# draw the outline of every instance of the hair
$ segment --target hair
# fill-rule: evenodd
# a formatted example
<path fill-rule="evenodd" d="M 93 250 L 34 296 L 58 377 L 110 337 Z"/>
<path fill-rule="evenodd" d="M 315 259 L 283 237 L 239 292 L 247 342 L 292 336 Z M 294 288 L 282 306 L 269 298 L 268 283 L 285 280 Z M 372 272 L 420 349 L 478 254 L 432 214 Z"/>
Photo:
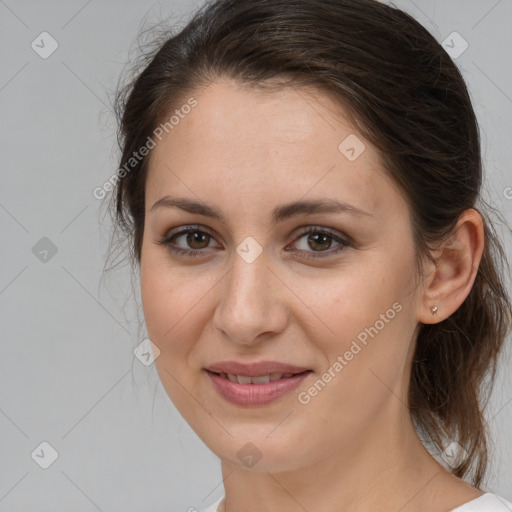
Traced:
<path fill-rule="evenodd" d="M 455 439 L 466 451 L 451 472 L 480 487 L 488 465 L 488 432 L 483 413 L 495 381 L 497 360 L 511 325 L 511 302 L 506 290 L 503 264 L 506 260 L 504 249 L 486 212 L 491 209 L 482 197 L 482 164 L 479 127 L 466 84 L 456 65 L 435 38 L 415 19 L 399 9 L 374 0 L 218 0 L 205 3 L 180 31 L 166 34 L 164 42 L 145 54 L 134 78 L 117 90 L 114 106 L 119 125 L 120 167 L 109 206 L 116 226 L 128 241 L 132 265 L 140 265 L 145 209 L 145 186 L 150 153 L 134 162 L 132 155 L 147 143 L 157 127 L 194 92 L 224 77 L 243 85 L 258 88 L 311 87 L 336 99 L 360 133 L 378 149 L 385 172 L 394 180 L 409 204 L 418 277 L 422 276 L 425 259 L 436 262 L 431 252 L 449 237 L 465 209 L 476 208 L 484 220 L 485 248 L 473 287 L 458 311 L 437 324 L 419 324 L 408 394 L 408 407 L 417 431 L 429 437 L 435 449 L 441 451 Z"/>

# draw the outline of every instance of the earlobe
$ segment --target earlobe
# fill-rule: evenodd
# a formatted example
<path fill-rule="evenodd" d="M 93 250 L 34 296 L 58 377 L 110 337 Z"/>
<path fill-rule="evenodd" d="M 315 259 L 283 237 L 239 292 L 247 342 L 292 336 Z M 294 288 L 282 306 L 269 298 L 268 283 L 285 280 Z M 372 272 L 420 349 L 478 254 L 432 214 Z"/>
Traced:
<path fill-rule="evenodd" d="M 468 296 L 474 283 L 483 253 L 484 247 L 484 230 L 482 217 L 475 209 L 468 209 L 461 216 L 449 239 L 440 246 L 435 255 L 436 266 L 424 284 L 422 304 L 418 313 L 418 321 L 425 324 L 437 323 L 447 318 L 457 310 Z"/>

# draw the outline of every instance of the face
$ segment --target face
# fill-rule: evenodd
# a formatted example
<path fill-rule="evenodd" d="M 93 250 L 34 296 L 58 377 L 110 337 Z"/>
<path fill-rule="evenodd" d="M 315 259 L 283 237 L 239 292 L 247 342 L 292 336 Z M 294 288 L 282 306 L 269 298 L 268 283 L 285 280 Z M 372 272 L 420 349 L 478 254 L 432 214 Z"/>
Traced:
<path fill-rule="evenodd" d="M 249 467 L 245 454 L 260 457 L 253 471 L 282 471 L 307 466 L 377 435 L 406 411 L 404 407 L 415 331 L 418 323 L 414 257 L 409 208 L 400 192 L 384 172 L 375 148 L 350 125 L 340 105 L 319 92 L 284 87 L 278 92 L 264 92 L 220 80 L 192 95 L 198 103 L 153 148 L 146 184 L 146 209 L 141 261 L 141 292 L 148 335 L 160 351 L 155 364 L 166 392 L 189 425 L 220 458 L 233 465 Z M 278 378 L 270 383 L 235 383 L 222 376 L 214 376 L 205 369 L 228 360 L 248 364 L 268 361 L 291 365 L 308 371 L 299 376 Z M 209 206 L 219 217 L 207 212 L 168 204 L 178 198 Z M 331 211 L 310 206 L 322 201 L 351 206 Z M 308 207 L 281 208 L 296 202 L 308 202 Z M 165 196 L 169 201 L 153 206 Z"/>

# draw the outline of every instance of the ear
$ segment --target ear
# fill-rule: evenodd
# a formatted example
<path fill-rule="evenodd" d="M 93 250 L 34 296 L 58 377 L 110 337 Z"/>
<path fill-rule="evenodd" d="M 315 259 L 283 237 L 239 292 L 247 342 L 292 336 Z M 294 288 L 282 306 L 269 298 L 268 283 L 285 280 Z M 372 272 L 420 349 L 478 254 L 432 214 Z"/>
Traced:
<path fill-rule="evenodd" d="M 449 239 L 440 246 L 433 255 L 436 260 L 435 266 L 430 262 L 430 271 L 423 284 L 423 289 L 418 308 L 418 321 L 424 324 L 432 324 L 437 323 L 449 317 L 459 308 L 469 294 L 474 283 L 481 260 L 485 243 L 483 218 L 475 209 L 467 209 L 460 217 Z M 438 308 L 436 314 L 431 313 L 434 306 Z"/>

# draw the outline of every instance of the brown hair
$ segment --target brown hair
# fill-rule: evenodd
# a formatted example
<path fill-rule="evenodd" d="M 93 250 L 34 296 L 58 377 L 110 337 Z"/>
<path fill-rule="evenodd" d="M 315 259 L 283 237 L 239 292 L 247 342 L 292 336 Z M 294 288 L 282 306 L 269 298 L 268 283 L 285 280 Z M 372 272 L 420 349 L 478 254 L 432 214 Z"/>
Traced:
<path fill-rule="evenodd" d="M 451 472 L 462 478 L 472 475 L 471 483 L 478 487 L 482 483 L 488 463 L 488 434 L 483 412 L 492 391 L 499 354 L 511 324 L 511 306 L 504 282 L 504 250 L 485 211 L 489 207 L 481 197 L 482 175 L 479 128 L 464 79 L 446 51 L 422 25 L 403 11 L 374 0 L 219 0 L 206 3 L 180 32 L 166 35 L 155 51 L 145 53 L 134 80 L 118 90 L 115 107 L 119 122 L 120 168 L 110 210 L 123 234 L 129 241 L 132 264 L 140 263 L 145 211 L 145 184 L 149 155 L 126 166 L 132 155 L 145 145 L 153 132 L 188 95 L 221 77 L 229 77 L 244 85 L 263 87 L 272 78 L 289 76 L 293 79 L 273 87 L 312 86 L 336 98 L 348 113 L 356 128 L 379 150 L 384 167 L 403 192 L 409 203 L 419 278 L 425 257 L 431 258 L 437 243 L 447 239 L 463 211 L 475 207 L 484 218 L 485 248 L 474 286 L 462 306 L 452 315 L 438 324 L 420 325 L 409 388 L 409 409 L 417 430 L 430 438 L 435 449 L 442 450 L 455 439 L 468 453 Z M 484 378 L 491 372 L 486 388 Z"/>

